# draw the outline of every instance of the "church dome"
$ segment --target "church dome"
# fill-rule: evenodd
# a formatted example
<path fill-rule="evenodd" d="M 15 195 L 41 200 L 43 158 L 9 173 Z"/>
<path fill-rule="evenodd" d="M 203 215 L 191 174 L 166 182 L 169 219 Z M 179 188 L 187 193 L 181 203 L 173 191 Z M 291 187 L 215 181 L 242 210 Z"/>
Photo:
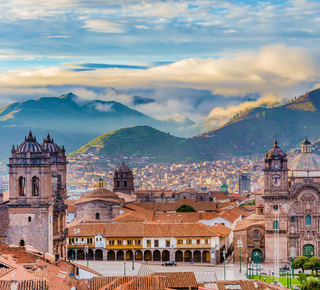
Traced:
<path fill-rule="evenodd" d="M 130 168 L 126 165 L 125 166 L 124 161 L 120 167 L 118 167 L 117 172 L 121 172 L 126 173 L 131 172 Z"/>
<path fill-rule="evenodd" d="M 288 164 L 288 166 L 289 170 L 294 171 L 292 170 L 304 171 L 308 171 L 306 170 L 313 171 L 320 171 L 320 156 L 316 154 L 312 153 L 300 153 L 292 157 Z"/>
<path fill-rule="evenodd" d="M 47 151 L 51 153 L 57 153 L 59 152 L 59 148 L 57 144 L 53 142 L 53 138 L 52 140 L 49 134 L 48 134 L 46 138 L 47 139 L 43 139 L 43 143 L 41 145 L 42 150 Z"/>
<path fill-rule="evenodd" d="M 29 152 L 36 153 L 40 153 L 42 152 L 41 145 L 36 141 L 36 137 L 33 136 L 31 131 L 30 130 L 28 137 L 25 137 L 25 141 L 18 147 L 17 152 L 18 153 L 24 153 Z"/>
<path fill-rule="evenodd" d="M 278 141 L 276 140 L 274 141 L 274 145 L 266 154 L 266 158 L 271 159 L 279 158 L 278 159 L 286 158 L 286 153 L 282 151 L 282 150 L 278 145 Z"/>
<path fill-rule="evenodd" d="M 289 171 L 291 171 L 288 176 L 292 175 L 296 177 L 320 177 L 320 156 L 316 154 L 311 152 L 311 142 L 306 138 L 301 144 L 301 152 L 292 157 L 289 161 L 288 164 Z"/>

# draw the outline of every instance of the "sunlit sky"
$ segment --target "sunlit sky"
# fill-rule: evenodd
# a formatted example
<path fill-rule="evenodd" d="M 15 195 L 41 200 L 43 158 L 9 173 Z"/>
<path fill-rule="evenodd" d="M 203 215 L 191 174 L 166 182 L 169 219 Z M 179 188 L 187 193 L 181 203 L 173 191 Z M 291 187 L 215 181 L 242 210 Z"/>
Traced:
<path fill-rule="evenodd" d="M 144 1 L 126 0 L 57 0 L 53 1 L 33 0 L 1 0 L 0 8 L 0 106 L 14 101 L 45 96 L 55 96 L 72 91 L 85 99 L 117 100 L 131 107 L 130 96 L 137 94 L 155 99 L 156 103 L 135 109 L 157 118 L 182 115 L 201 123 L 209 116 L 213 117 L 213 126 L 225 121 L 239 109 L 268 100 L 280 100 L 289 99 L 319 86 L 320 42 L 320 2 L 302 0 L 280 1 L 216 1 L 212 0 L 166 1 L 148 0 Z M 116 89 L 118 93 L 110 92 L 111 87 Z"/>

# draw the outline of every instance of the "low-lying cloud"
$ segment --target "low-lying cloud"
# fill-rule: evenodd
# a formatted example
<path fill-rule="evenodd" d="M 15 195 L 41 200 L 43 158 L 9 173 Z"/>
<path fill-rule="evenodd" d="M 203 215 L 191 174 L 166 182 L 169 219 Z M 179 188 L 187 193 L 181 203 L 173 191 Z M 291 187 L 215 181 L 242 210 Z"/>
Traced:
<path fill-rule="evenodd" d="M 69 68 L 55 67 L 40 69 L 22 69 L 0 72 L 0 93 L 7 90 L 11 91 L 32 88 L 46 88 L 50 86 L 72 86 L 74 93 L 84 100 L 98 99 L 107 101 L 115 100 L 133 108 L 133 95 L 122 92 L 130 91 L 137 91 L 143 88 L 163 93 L 151 96 L 143 95 L 155 99 L 154 103 L 146 104 L 134 107 L 138 110 L 157 118 L 163 118 L 178 113 L 198 122 L 209 120 L 217 125 L 224 122 L 243 107 L 257 105 L 263 100 L 272 96 L 278 101 L 300 95 L 313 88 L 320 80 L 319 68 L 320 62 L 320 51 L 312 51 L 295 47 L 289 47 L 280 44 L 261 48 L 258 52 L 248 51 L 226 57 L 201 59 L 191 58 L 147 69 L 113 68 L 96 68 L 89 71 L 75 71 Z M 181 93 L 183 89 L 206 90 L 210 91 L 211 95 L 205 97 L 194 95 L 188 95 L 187 91 Z M 109 90 L 99 93 L 83 88 L 84 86 L 115 88 L 120 91 Z M 247 103 L 245 97 L 251 94 L 261 96 L 261 100 Z M 180 88 L 180 95 L 167 88 Z M 221 95 L 221 104 L 217 99 L 217 95 Z M 226 97 L 230 99 L 229 103 L 225 101 Z M 243 103 L 240 108 L 239 103 Z"/>

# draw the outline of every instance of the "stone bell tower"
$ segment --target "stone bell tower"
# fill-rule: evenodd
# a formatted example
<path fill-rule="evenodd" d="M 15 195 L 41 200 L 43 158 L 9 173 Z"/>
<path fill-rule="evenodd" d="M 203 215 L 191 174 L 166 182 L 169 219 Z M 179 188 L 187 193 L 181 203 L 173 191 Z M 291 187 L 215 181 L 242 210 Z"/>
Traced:
<path fill-rule="evenodd" d="M 274 146 L 265 154 L 264 181 L 264 195 L 261 197 L 264 199 L 265 225 L 265 241 L 266 255 L 265 260 L 268 262 L 287 261 L 287 216 L 289 205 L 288 201 L 290 197 L 289 195 L 287 158 L 286 153 L 279 148 L 277 140 L 274 140 Z"/>
<path fill-rule="evenodd" d="M 134 179 L 132 171 L 128 166 L 124 164 L 124 161 L 121 166 L 114 172 L 114 186 L 113 191 L 115 192 L 116 191 L 128 194 L 132 194 L 134 191 Z"/>
<path fill-rule="evenodd" d="M 7 241 L 11 244 L 23 246 L 29 245 L 42 251 L 58 255 L 64 258 L 66 250 L 66 237 L 65 233 L 66 223 L 66 207 L 64 200 L 66 193 L 66 161 L 65 152 L 63 148 L 58 147 L 48 135 L 44 142 L 40 145 L 30 131 L 28 136 L 21 145 L 16 148 L 13 146 L 9 160 L 9 185 L 10 183 L 8 208 L 9 218 L 9 228 L 7 232 Z"/>

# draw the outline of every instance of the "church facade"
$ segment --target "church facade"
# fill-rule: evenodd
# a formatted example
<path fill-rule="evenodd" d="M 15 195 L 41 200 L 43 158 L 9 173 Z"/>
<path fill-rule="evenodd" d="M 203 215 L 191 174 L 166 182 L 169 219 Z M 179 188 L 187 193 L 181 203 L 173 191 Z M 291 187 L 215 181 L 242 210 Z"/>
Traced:
<path fill-rule="evenodd" d="M 56 254 L 63 258 L 66 254 L 66 207 L 65 203 L 66 193 L 66 160 L 65 149 L 56 145 L 48 134 L 47 138 L 43 140 L 42 144 L 38 143 L 31 131 L 20 146 L 12 148 L 8 166 L 9 168 L 9 181 L 10 185 L 9 194 L 9 201 L 6 205 L 9 217 L 9 226 L 7 232 L 7 242 L 14 245 L 25 246 L 29 245 L 41 251 Z"/>
<path fill-rule="evenodd" d="M 265 154 L 264 179 L 264 192 L 261 199 L 256 199 L 257 211 L 251 220 L 244 221 L 235 227 L 235 240 L 239 239 L 244 240 L 245 249 L 243 249 L 241 257 L 244 261 L 246 257 L 255 262 L 273 262 L 278 259 L 281 262 L 288 262 L 292 257 L 305 256 L 320 256 L 320 156 L 311 152 L 311 143 L 306 138 L 301 144 L 301 153 L 294 156 L 288 161 L 287 154 L 278 146 L 278 142 L 275 139 L 274 146 Z M 240 253 L 239 249 L 235 249 L 235 257 L 238 262 Z"/>

